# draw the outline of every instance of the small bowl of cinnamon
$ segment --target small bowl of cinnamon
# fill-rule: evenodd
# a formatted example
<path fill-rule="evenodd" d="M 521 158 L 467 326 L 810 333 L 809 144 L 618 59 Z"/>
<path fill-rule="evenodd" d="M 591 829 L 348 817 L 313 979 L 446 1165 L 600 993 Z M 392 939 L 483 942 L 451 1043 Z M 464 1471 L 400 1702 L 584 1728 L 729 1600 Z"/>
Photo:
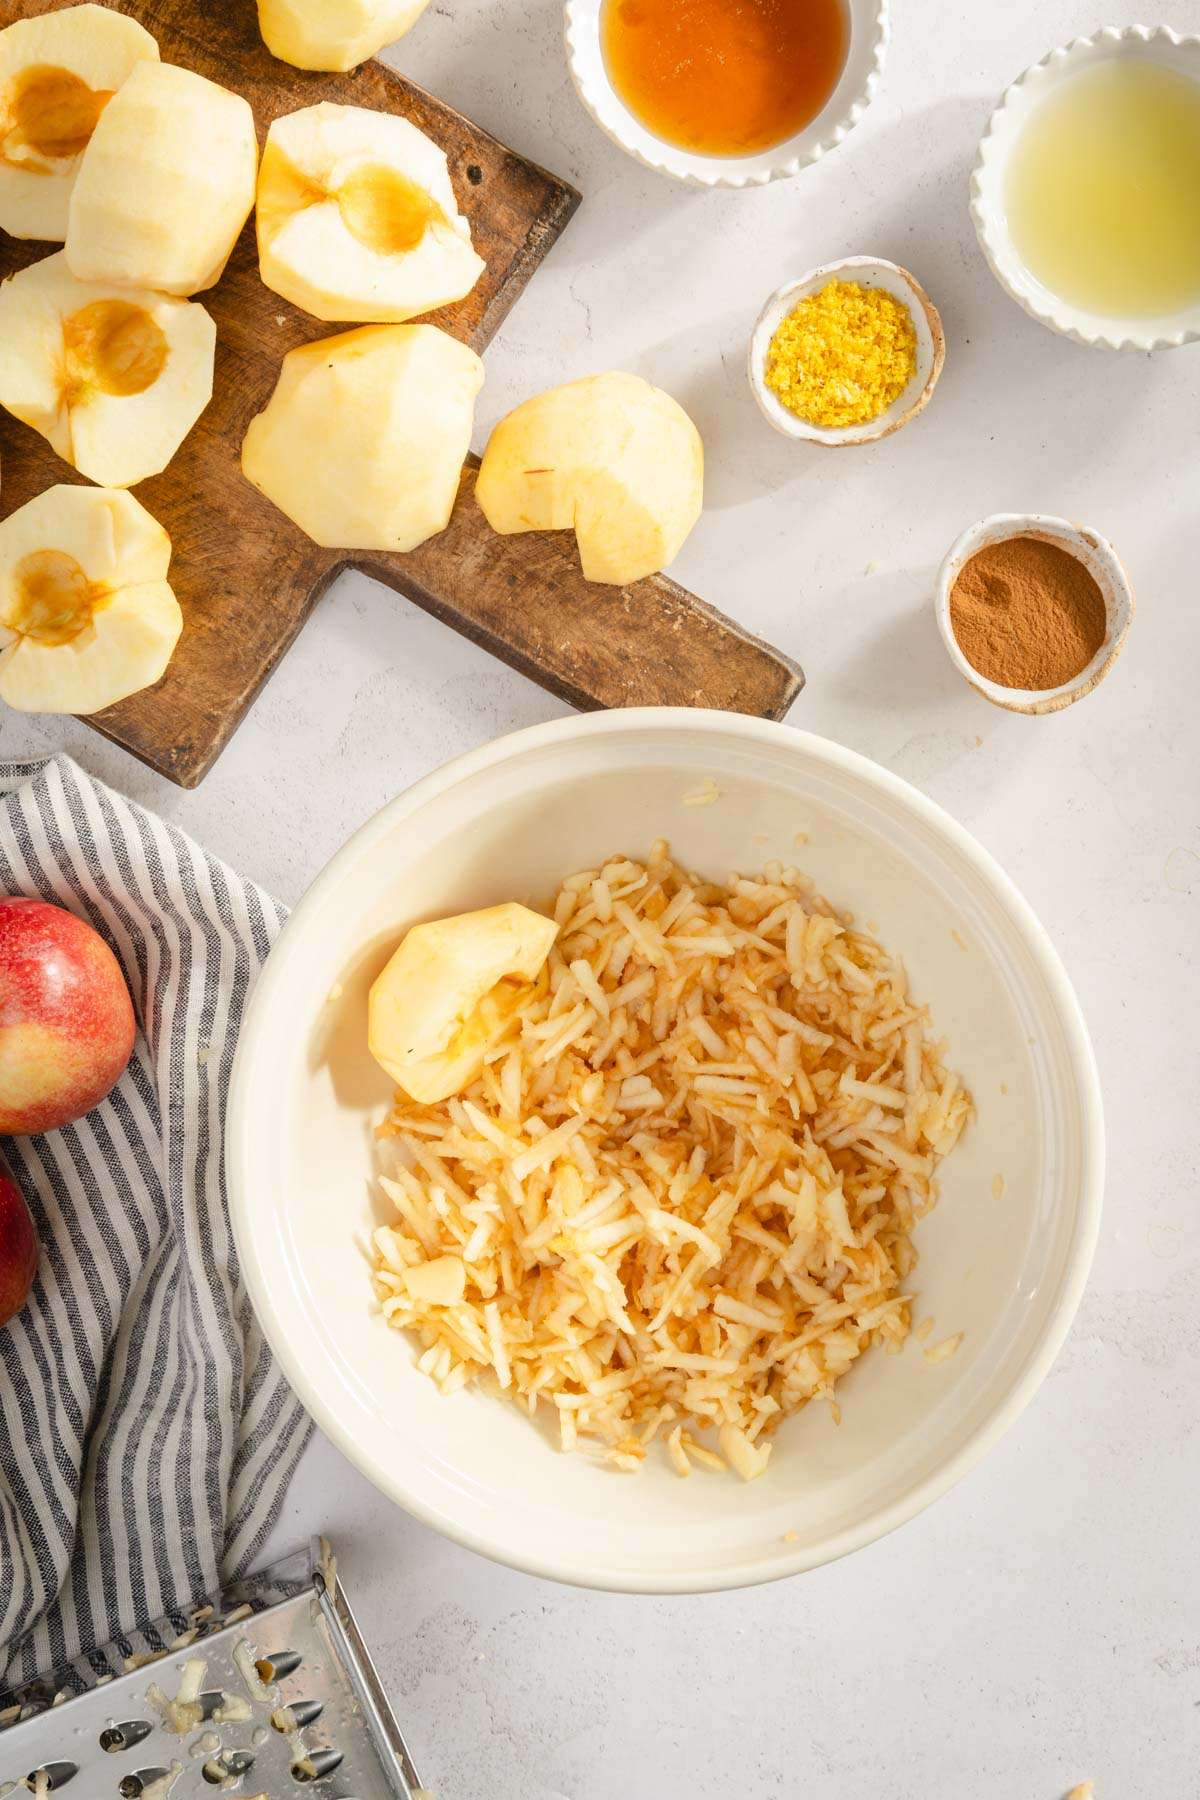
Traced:
<path fill-rule="evenodd" d="M 1034 715 L 1058 711 L 1091 693 L 1112 668 L 1127 636 L 1135 608 L 1132 585 L 1112 545 L 1094 531 L 1050 515 L 995 514 L 973 525 L 955 541 L 940 570 L 935 599 L 937 619 L 948 653 L 963 677 L 990 702 L 1010 710 Z"/>

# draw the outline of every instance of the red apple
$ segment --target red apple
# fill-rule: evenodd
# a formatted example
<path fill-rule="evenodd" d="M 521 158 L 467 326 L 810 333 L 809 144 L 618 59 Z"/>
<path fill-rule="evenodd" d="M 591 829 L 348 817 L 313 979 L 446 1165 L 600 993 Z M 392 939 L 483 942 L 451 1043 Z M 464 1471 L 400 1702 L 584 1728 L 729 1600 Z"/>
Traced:
<path fill-rule="evenodd" d="M 0 1327 L 6 1324 L 25 1304 L 36 1273 L 38 1254 L 33 1222 L 24 1198 L 9 1172 L 0 1163 Z"/>
<path fill-rule="evenodd" d="M 0 1134 L 27 1134 L 50 1130 L 77 1120 L 106 1096 L 128 1063 L 136 1034 L 133 1007 L 119 964 L 106 943 L 88 923 L 63 908 L 34 898 L 0 898 Z"/>

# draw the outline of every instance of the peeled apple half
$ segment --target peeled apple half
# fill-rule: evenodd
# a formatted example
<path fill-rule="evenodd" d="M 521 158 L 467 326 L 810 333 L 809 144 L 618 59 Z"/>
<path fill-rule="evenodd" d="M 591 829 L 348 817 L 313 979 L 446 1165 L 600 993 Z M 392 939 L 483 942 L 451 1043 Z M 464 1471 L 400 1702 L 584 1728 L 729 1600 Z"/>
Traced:
<path fill-rule="evenodd" d="M 264 40 L 271 53 L 301 69 L 343 71 L 353 68 L 405 34 L 425 10 L 428 0 L 258 0 L 259 25 Z"/>
<path fill-rule="evenodd" d="M 220 276 L 254 202 L 258 147 L 252 111 L 245 99 L 185 68 L 157 62 L 140 64 L 104 110 L 84 154 L 71 197 L 64 254 L 72 273 L 82 280 L 118 282 L 185 296 L 212 286 Z"/>
<path fill-rule="evenodd" d="M 83 4 L 15 22 L 0 31 L 0 228 L 13 236 L 62 242 L 66 235 L 69 200 L 82 157 L 97 124 L 112 97 L 142 61 L 157 61 L 159 53 L 155 38 L 136 21 L 103 5 Z"/>
<path fill-rule="evenodd" d="M 0 405 L 41 433 L 60 456 L 92 481 L 109 486 L 129 486 L 163 470 L 211 398 L 216 334 L 214 322 L 200 305 L 147 290 L 76 280 L 60 252 L 17 273 L 0 287 Z"/>
<path fill-rule="evenodd" d="M 20 711 L 92 714 L 157 681 L 165 671 L 182 629 L 182 613 L 166 578 L 171 550 L 170 538 L 146 509 L 125 490 L 61 485 L 48 490 L 0 522 L 0 699 Z"/>
<path fill-rule="evenodd" d="M 496 425 L 482 459 L 475 495 L 491 527 L 501 534 L 574 529 L 585 579 L 623 586 L 663 569 L 674 559 L 700 514 L 703 497 L 703 448 L 699 433 L 687 414 L 670 396 L 635 375 L 613 372 L 584 378 L 526 400 Z"/>
<path fill-rule="evenodd" d="M 444 152 L 406 119 L 363 108 L 322 103 L 277 119 L 270 127 L 258 182 L 257 229 L 261 276 L 267 286 L 316 317 L 329 321 L 401 322 L 461 298 L 471 290 L 485 266 L 472 247 L 469 224 L 458 210 Z"/>
<path fill-rule="evenodd" d="M 555 922 L 516 903 L 504 904 L 412 927 L 373 985 L 369 997 L 368 1040 L 372 1056 L 413 1100 L 427 1105 L 458 1093 L 479 1075 L 486 1053 L 544 965 L 558 931 Z"/>
<path fill-rule="evenodd" d="M 266 408 L 250 424 L 243 443 L 242 468 L 246 477 L 319 545 L 343 549 L 411 550 L 449 524 L 471 435 L 475 397 L 483 381 L 483 363 L 469 348 L 431 324 L 371 325 L 299 347 L 285 356 L 278 384 Z"/>

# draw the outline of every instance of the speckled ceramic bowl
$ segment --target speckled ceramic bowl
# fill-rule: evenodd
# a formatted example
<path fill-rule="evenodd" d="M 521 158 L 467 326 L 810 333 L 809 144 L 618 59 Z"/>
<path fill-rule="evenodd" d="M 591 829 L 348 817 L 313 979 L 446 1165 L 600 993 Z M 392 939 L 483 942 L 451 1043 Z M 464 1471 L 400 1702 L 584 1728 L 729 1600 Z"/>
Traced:
<path fill-rule="evenodd" d="M 949 656 L 966 681 L 992 703 L 1014 712 L 1037 715 L 1058 711 L 1089 695 L 1111 670 L 1125 642 L 1135 609 L 1133 589 L 1113 546 L 1096 532 L 1051 515 L 995 514 L 977 522 L 955 541 L 941 567 L 935 597 L 937 622 Z M 968 660 L 955 638 L 950 611 L 950 596 L 959 572 L 970 558 L 989 545 L 1020 536 L 1034 536 L 1062 546 L 1081 561 L 1098 583 L 1105 602 L 1107 618 L 1106 638 L 1094 657 L 1073 681 L 1053 689 L 1031 690 L 1005 687 L 984 677 Z"/>
<path fill-rule="evenodd" d="M 850 40 L 846 62 L 832 94 L 817 116 L 801 131 L 771 148 L 742 157 L 700 155 L 669 143 L 652 133 L 627 107 L 610 80 L 602 52 L 600 23 L 603 0 L 567 0 L 565 11 L 566 52 L 571 76 L 585 109 L 605 133 L 626 152 L 650 168 L 695 186 L 749 188 L 796 174 L 838 145 L 862 116 L 878 88 L 890 34 L 889 0 L 843 0 L 849 14 Z"/>
<path fill-rule="evenodd" d="M 887 260 L 857 255 L 820 266 L 779 288 L 767 301 L 755 325 L 749 348 L 748 375 L 754 396 L 767 421 L 784 436 L 832 447 L 876 442 L 906 426 L 924 410 L 939 379 L 945 356 L 944 335 L 938 311 L 922 286 L 909 271 Z M 784 407 L 765 380 L 766 358 L 774 332 L 797 303 L 835 278 L 888 290 L 909 308 L 916 335 L 916 367 L 910 382 L 892 405 L 876 419 L 858 425 L 832 429 L 815 426 Z"/>

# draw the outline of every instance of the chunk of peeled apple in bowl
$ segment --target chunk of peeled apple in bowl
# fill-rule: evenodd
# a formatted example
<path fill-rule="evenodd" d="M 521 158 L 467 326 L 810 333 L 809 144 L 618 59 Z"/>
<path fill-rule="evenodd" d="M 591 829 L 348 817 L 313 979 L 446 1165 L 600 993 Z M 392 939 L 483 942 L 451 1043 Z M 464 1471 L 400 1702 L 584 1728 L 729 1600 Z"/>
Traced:
<path fill-rule="evenodd" d="M 513 902 L 412 926 L 371 988 L 368 1007 L 368 1043 L 372 1055 L 405 1092 L 419 1103 L 432 1103 L 458 1093 L 479 1075 L 488 1049 L 543 968 L 557 934 L 555 921 Z"/>
<path fill-rule="evenodd" d="M 110 1091 L 128 1064 L 135 1038 L 135 1015 L 121 968 L 108 944 L 88 922 L 55 903 L 14 895 L 0 899 L 0 1134 L 15 1135 L 45 1132 L 72 1123 L 96 1106 Z"/>
<path fill-rule="evenodd" d="M 404 35 L 424 11 L 429 0 L 257 0 L 261 36 L 273 55 L 303 70 L 349 71 Z"/>
<path fill-rule="evenodd" d="M 701 512 L 703 497 L 703 445 L 694 423 L 672 397 L 635 375 L 613 372 L 583 378 L 526 400 L 497 424 L 487 445 L 476 482 L 476 498 L 491 527 L 501 534 L 574 529 L 584 578 L 599 583 L 626 585 L 665 568 L 678 553 Z"/>

